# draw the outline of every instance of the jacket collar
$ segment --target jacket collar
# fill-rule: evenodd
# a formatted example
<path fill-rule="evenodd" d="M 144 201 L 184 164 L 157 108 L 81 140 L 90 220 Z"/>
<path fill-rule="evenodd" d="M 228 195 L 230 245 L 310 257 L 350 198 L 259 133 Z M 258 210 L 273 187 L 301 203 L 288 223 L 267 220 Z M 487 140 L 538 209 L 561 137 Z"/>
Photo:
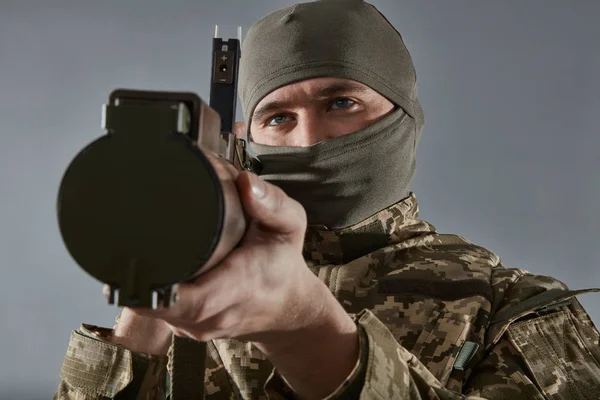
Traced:
<path fill-rule="evenodd" d="M 306 262 L 310 266 L 333 264 L 344 264 L 383 247 L 395 244 L 414 237 L 435 232 L 435 228 L 430 224 L 418 219 L 418 204 L 415 196 L 412 192 L 407 198 L 386 208 L 357 224 L 337 230 L 330 230 L 322 226 L 309 226 L 306 232 L 303 252 Z"/>

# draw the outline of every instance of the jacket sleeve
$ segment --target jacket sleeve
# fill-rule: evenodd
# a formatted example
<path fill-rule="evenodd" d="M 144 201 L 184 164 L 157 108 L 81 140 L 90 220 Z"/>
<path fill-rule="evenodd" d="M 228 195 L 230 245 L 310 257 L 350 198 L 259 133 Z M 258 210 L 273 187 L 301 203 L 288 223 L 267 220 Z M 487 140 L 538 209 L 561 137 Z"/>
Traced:
<path fill-rule="evenodd" d="M 488 399 L 492 400 L 507 399 L 513 400 L 524 399 L 600 399 L 600 334 L 583 308 L 574 297 L 582 291 L 569 291 L 559 282 L 551 278 L 535 276 L 520 270 L 517 279 L 508 281 L 497 297 L 496 314 L 488 326 L 486 338 L 466 368 L 462 381 L 457 385 L 444 385 L 410 352 L 399 344 L 389 328 L 369 310 L 363 310 L 358 316 L 357 321 L 367 337 L 363 350 L 366 354 L 358 368 L 364 372 L 352 375 L 341 386 L 344 390 L 338 391 L 327 399 L 408 399 L 413 400 Z M 290 398 L 289 393 L 284 391 L 285 384 L 275 375 L 267 385 L 272 399 Z"/>
<path fill-rule="evenodd" d="M 123 347 L 103 340 L 111 330 L 83 324 L 79 329 L 72 332 L 70 340 L 60 373 L 60 382 L 54 400 L 90 400 L 142 398 L 152 400 L 164 400 L 167 357 L 133 352 Z"/>

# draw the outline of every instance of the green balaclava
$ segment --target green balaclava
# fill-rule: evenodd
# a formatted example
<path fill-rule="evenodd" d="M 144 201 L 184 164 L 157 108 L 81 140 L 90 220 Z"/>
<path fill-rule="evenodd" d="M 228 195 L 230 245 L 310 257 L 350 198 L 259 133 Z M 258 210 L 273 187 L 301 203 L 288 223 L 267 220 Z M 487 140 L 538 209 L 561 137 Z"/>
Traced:
<path fill-rule="evenodd" d="M 423 113 L 417 97 L 416 75 L 410 55 L 399 33 L 375 7 L 361 0 L 320 0 L 296 5 L 272 13 L 259 21 L 251 27 L 243 44 L 243 51 L 240 65 L 239 90 L 248 131 L 254 109 L 263 97 L 276 89 L 294 82 L 317 77 L 334 77 L 350 79 L 365 84 L 387 98 L 397 106 L 396 110 L 366 128 L 346 135 L 328 139 L 307 147 L 268 146 L 252 142 L 251 132 L 247 131 L 250 149 L 262 163 L 261 177 L 282 188 L 288 195 L 301 203 L 306 210 L 309 225 L 323 225 L 330 229 L 338 229 L 353 225 L 408 196 L 415 167 L 415 152 L 423 124 Z"/>

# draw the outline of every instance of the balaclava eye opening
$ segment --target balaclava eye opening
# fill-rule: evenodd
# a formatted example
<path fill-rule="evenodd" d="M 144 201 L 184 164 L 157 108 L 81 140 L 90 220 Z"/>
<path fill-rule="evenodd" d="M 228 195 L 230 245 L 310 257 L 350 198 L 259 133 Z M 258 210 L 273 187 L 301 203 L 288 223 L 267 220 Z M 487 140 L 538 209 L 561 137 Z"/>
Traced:
<path fill-rule="evenodd" d="M 298 4 L 275 12 L 260 20 L 251 27 L 244 42 L 240 67 L 239 90 L 247 128 L 250 129 L 252 113 L 261 99 L 276 89 L 294 82 L 317 77 L 334 77 L 350 79 L 365 84 L 387 98 L 400 108 L 363 130 L 324 141 L 305 148 L 259 145 L 250 139 L 249 146 L 261 161 L 263 168 L 260 176 L 280 187 L 304 206 L 310 225 L 324 225 L 332 230 L 352 225 L 408 196 L 415 165 L 414 155 L 423 125 L 423 114 L 417 96 L 416 75 L 410 55 L 399 33 L 375 7 L 361 0 L 321 0 Z"/>

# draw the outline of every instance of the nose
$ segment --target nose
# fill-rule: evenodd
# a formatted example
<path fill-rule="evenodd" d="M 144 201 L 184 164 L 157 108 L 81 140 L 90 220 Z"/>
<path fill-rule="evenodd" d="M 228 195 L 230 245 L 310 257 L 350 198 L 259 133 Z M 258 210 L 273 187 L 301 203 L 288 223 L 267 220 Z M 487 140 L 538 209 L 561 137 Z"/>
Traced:
<path fill-rule="evenodd" d="M 307 113 L 299 116 L 296 128 L 296 132 L 294 140 L 294 146 L 302 147 L 306 147 L 327 139 L 334 137 L 328 126 L 327 122 L 320 116 L 312 113 Z"/>

